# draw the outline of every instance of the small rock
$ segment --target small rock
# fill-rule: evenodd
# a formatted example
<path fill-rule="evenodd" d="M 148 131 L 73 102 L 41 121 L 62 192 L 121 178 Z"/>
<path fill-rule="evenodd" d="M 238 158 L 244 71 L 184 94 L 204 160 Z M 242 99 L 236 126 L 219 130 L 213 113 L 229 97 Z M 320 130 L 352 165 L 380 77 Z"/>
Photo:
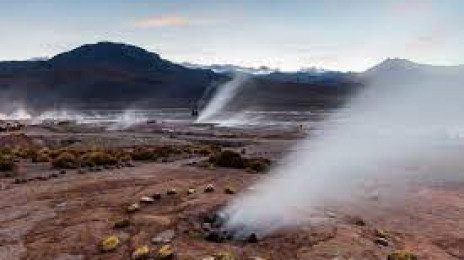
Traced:
<path fill-rule="evenodd" d="M 145 196 L 144 196 L 140 198 L 140 202 L 143 203 L 149 204 L 154 203 L 155 200 L 151 197 Z"/>
<path fill-rule="evenodd" d="M 338 216 L 333 212 L 326 212 L 327 217 L 331 218 L 335 218 Z"/>
<path fill-rule="evenodd" d="M 177 190 L 174 188 L 172 188 L 167 191 L 167 195 L 176 195 L 177 194 Z"/>
<path fill-rule="evenodd" d="M 86 171 L 83 169 L 79 169 L 77 172 L 77 174 L 86 174 Z"/>
<path fill-rule="evenodd" d="M 51 173 L 53 174 L 50 174 L 50 178 L 58 178 L 59 176 L 59 175 L 55 173 Z"/>
<path fill-rule="evenodd" d="M 224 193 L 226 194 L 230 194 L 231 195 L 236 193 L 235 189 L 231 187 L 227 187 L 224 189 Z"/>
<path fill-rule="evenodd" d="M 214 254 L 214 259 L 217 260 L 233 260 L 235 259 L 231 253 L 227 252 L 222 252 Z"/>
<path fill-rule="evenodd" d="M 388 238 L 388 234 L 383 230 L 379 229 L 375 229 L 375 234 L 377 237 L 384 238 Z"/>
<path fill-rule="evenodd" d="M 214 185 L 210 184 L 209 184 L 205 187 L 204 192 L 206 193 L 210 193 L 215 191 L 215 189 Z"/>
<path fill-rule="evenodd" d="M 120 219 L 114 222 L 114 228 L 124 228 L 129 226 L 130 224 L 130 220 L 126 218 L 122 219 Z"/>
<path fill-rule="evenodd" d="M 151 197 L 155 200 L 160 200 L 162 198 L 162 194 L 160 193 L 156 193 Z"/>
<path fill-rule="evenodd" d="M 158 244 L 165 244 L 169 243 L 174 239 L 175 235 L 175 231 L 171 229 L 169 230 L 167 230 L 160 233 L 155 237 L 152 240 L 153 243 Z"/>
<path fill-rule="evenodd" d="M 145 245 L 146 246 L 141 246 L 136 248 L 132 254 L 132 259 L 137 260 L 147 259 L 150 253 L 150 251 L 149 247 Z"/>
<path fill-rule="evenodd" d="M 366 226 L 366 222 L 360 217 L 358 216 L 354 216 L 350 218 L 350 222 L 355 225 L 360 226 Z"/>
<path fill-rule="evenodd" d="M 249 257 L 248 260 L 268 260 L 266 258 L 260 257 Z"/>
<path fill-rule="evenodd" d="M 154 259 L 161 260 L 166 260 L 171 259 L 174 257 L 174 253 L 171 246 L 169 245 L 164 245 L 157 251 L 156 258 Z"/>
<path fill-rule="evenodd" d="M 59 174 L 64 175 L 66 174 L 66 171 L 65 170 L 61 170 L 60 169 Z"/>
<path fill-rule="evenodd" d="M 191 188 L 187 190 L 187 194 L 190 195 L 194 194 L 196 191 L 195 189 Z"/>
<path fill-rule="evenodd" d="M 140 205 L 138 203 L 134 203 L 132 204 L 127 207 L 127 211 L 128 213 L 132 213 L 137 211 L 140 210 Z"/>
<path fill-rule="evenodd" d="M 125 166 L 128 167 L 134 167 L 134 164 L 131 162 L 126 162 Z"/>
<path fill-rule="evenodd" d="M 389 243 L 387 239 L 378 237 L 378 238 L 375 239 L 374 242 L 379 245 L 382 246 L 386 247 L 390 244 Z"/>
<path fill-rule="evenodd" d="M 101 241 L 99 245 L 99 248 L 101 252 L 107 252 L 115 250 L 119 245 L 120 243 L 120 241 L 118 237 L 114 235 L 113 235 L 111 236 L 110 236 Z"/>

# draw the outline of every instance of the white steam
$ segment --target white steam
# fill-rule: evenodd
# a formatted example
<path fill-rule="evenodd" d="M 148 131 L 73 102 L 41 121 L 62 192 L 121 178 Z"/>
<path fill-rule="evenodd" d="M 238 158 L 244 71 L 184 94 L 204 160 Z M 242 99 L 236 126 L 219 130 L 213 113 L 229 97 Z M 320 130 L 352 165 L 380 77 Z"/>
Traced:
<path fill-rule="evenodd" d="M 334 203 L 354 201 L 359 195 L 366 196 L 362 188 L 371 183 L 394 182 L 392 193 L 407 179 L 421 178 L 425 172 L 430 172 L 429 166 L 457 150 L 456 145 L 463 142 L 464 132 L 464 80 L 458 76 L 430 76 L 420 78 L 411 78 L 402 82 L 391 83 L 392 78 L 382 79 L 377 78 L 367 89 L 363 91 L 346 107 L 337 112 L 325 122 L 319 135 L 310 137 L 298 145 L 283 163 L 272 171 L 271 176 L 257 185 L 254 190 L 242 195 L 225 208 L 224 212 L 228 217 L 227 226 L 232 229 L 266 234 L 280 228 L 312 220 L 309 216 Z M 404 170 L 412 165 L 422 170 L 412 171 Z"/>
<path fill-rule="evenodd" d="M 214 121 L 223 111 L 230 103 L 237 94 L 240 88 L 247 79 L 248 77 L 244 74 L 236 74 L 232 80 L 226 83 L 219 88 L 214 95 L 210 101 L 202 111 L 201 111 L 197 120 L 198 123 L 205 123 Z"/>

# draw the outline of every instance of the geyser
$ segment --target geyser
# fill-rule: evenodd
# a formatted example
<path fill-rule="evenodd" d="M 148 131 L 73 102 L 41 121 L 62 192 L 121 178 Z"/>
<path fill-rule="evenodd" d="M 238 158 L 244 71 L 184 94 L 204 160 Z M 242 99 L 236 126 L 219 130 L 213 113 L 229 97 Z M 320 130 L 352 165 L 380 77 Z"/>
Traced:
<path fill-rule="evenodd" d="M 400 194 L 402 184 L 407 185 L 406 180 L 419 180 L 426 173 L 432 173 L 432 165 L 460 149 L 453 149 L 461 140 L 464 127 L 464 96 L 463 77 L 456 73 L 429 72 L 425 74 L 415 74 L 401 79 L 390 77 L 384 78 L 377 75 L 369 80 L 370 84 L 362 91 L 345 107 L 336 112 L 321 126 L 322 130 L 317 136 L 311 136 L 296 146 L 295 152 L 290 153 L 277 168 L 273 169 L 270 176 L 262 182 L 257 184 L 253 190 L 243 194 L 233 201 L 222 212 L 228 216 L 226 226 L 231 230 L 241 230 L 248 233 L 256 232 L 263 235 L 281 228 L 318 220 L 309 216 L 319 215 L 320 210 L 342 202 L 356 202 L 358 198 L 367 196 L 364 187 L 370 183 L 389 183 L 386 189 L 389 194 Z M 407 170 L 411 165 L 416 166 L 414 171 Z M 439 172 L 433 177 L 440 180 Z"/>
<path fill-rule="evenodd" d="M 248 78 L 245 74 L 241 73 L 236 73 L 232 80 L 222 85 L 218 88 L 209 102 L 204 109 L 202 109 L 197 120 L 198 123 L 205 123 L 213 121 L 218 117 L 237 94 L 240 88 L 247 79 Z"/>

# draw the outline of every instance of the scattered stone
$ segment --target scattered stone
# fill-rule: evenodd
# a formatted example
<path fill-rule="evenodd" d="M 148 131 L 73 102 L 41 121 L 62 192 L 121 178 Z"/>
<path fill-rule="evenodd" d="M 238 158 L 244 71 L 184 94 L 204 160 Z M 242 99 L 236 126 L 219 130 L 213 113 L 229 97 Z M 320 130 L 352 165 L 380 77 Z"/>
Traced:
<path fill-rule="evenodd" d="M 79 169 L 77 172 L 77 174 L 82 174 L 80 175 L 85 174 L 86 174 L 86 171 L 83 169 Z"/>
<path fill-rule="evenodd" d="M 96 166 L 95 171 L 100 172 L 104 170 L 100 167 L 97 167 Z"/>
<path fill-rule="evenodd" d="M 204 192 L 207 193 L 211 193 L 215 191 L 215 188 L 213 184 L 209 184 L 205 187 Z"/>
<path fill-rule="evenodd" d="M 166 260 L 171 259 L 174 257 L 174 253 L 171 246 L 169 245 L 165 245 L 161 247 L 157 252 L 155 259 L 160 260 Z"/>
<path fill-rule="evenodd" d="M 250 235 L 247 240 L 248 243 L 256 243 L 258 242 L 258 238 L 256 234 L 254 233 L 250 234 Z"/>
<path fill-rule="evenodd" d="M 126 162 L 125 166 L 128 167 L 134 167 L 134 164 L 131 162 Z"/>
<path fill-rule="evenodd" d="M 160 200 L 162 198 L 162 194 L 160 193 L 156 193 L 151 197 L 155 200 Z"/>
<path fill-rule="evenodd" d="M 177 194 L 177 190 L 174 188 L 172 188 L 168 190 L 166 194 L 169 195 L 176 195 Z"/>
<path fill-rule="evenodd" d="M 217 253 L 212 256 L 214 256 L 214 260 L 233 260 L 235 259 L 231 253 L 227 252 L 219 252 L 221 253 Z"/>
<path fill-rule="evenodd" d="M 230 194 L 231 195 L 236 193 L 236 190 L 234 188 L 230 187 L 226 187 L 224 190 L 225 195 L 226 194 Z"/>
<path fill-rule="evenodd" d="M 191 188 L 187 190 L 187 194 L 190 195 L 194 194 L 196 191 L 195 189 Z"/>
<path fill-rule="evenodd" d="M 130 224 L 130 220 L 126 218 L 122 219 L 120 219 L 114 222 L 114 228 L 124 228 L 129 226 Z"/>
<path fill-rule="evenodd" d="M 113 235 L 111 235 L 100 242 L 99 246 L 99 250 L 102 252 L 109 252 L 114 250 L 119 246 L 120 242 L 119 238 L 117 236 Z"/>
<path fill-rule="evenodd" d="M 140 210 L 140 205 L 138 203 L 134 203 L 132 204 L 127 207 L 127 211 L 128 213 L 132 213 Z"/>
<path fill-rule="evenodd" d="M 326 212 L 327 217 L 331 218 L 335 218 L 338 216 L 333 212 Z"/>
<path fill-rule="evenodd" d="M 60 169 L 59 174 L 64 175 L 66 174 L 66 171 L 65 170 L 61 170 Z"/>
<path fill-rule="evenodd" d="M 59 175 L 55 173 L 51 173 L 53 174 L 50 174 L 50 178 L 58 178 L 59 176 Z"/>
<path fill-rule="evenodd" d="M 390 244 L 389 243 L 387 239 L 378 237 L 378 238 L 375 239 L 374 242 L 379 245 L 382 246 L 386 247 Z"/>
<path fill-rule="evenodd" d="M 140 202 L 143 203 L 150 204 L 154 203 L 155 200 L 151 197 L 145 196 L 144 196 L 140 198 Z"/>
<path fill-rule="evenodd" d="M 146 246 L 141 246 L 136 248 L 132 254 L 132 259 L 137 260 L 147 259 L 149 257 L 150 251 L 149 247 L 145 245 Z"/>
<path fill-rule="evenodd" d="M 412 253 L 405 250 L 397 250 L 393 252 L 392 252 L 387 256 L 387 260 L 417 260 L 418 258 L 417 256 Z"/>
<path fill-rule="evenodd" d="M 175 235 L 175 231 L 171 229 L 169 230 L 167 230 L 160 233 L 152 239 L 152 242 L 156 244 L 165 244 L 169 243 L 174 239 Z"/>

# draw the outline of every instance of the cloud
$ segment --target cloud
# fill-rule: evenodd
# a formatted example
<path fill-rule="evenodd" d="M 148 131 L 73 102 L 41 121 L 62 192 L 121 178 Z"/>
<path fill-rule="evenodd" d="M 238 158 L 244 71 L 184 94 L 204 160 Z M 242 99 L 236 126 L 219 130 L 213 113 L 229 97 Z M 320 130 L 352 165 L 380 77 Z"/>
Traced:
<path fill-rule="evenodd" d="M 193 19 L 188 17 L 177 15 L 163 15 L 165 16 L 150 17 L 141 19 L 134 22 L 134 25 L 139 28 L 145 28 L 168 27 L 181 27 L 193 25 L 206 25 L 215 23 L 211 20 L 199 19 Z"/>

